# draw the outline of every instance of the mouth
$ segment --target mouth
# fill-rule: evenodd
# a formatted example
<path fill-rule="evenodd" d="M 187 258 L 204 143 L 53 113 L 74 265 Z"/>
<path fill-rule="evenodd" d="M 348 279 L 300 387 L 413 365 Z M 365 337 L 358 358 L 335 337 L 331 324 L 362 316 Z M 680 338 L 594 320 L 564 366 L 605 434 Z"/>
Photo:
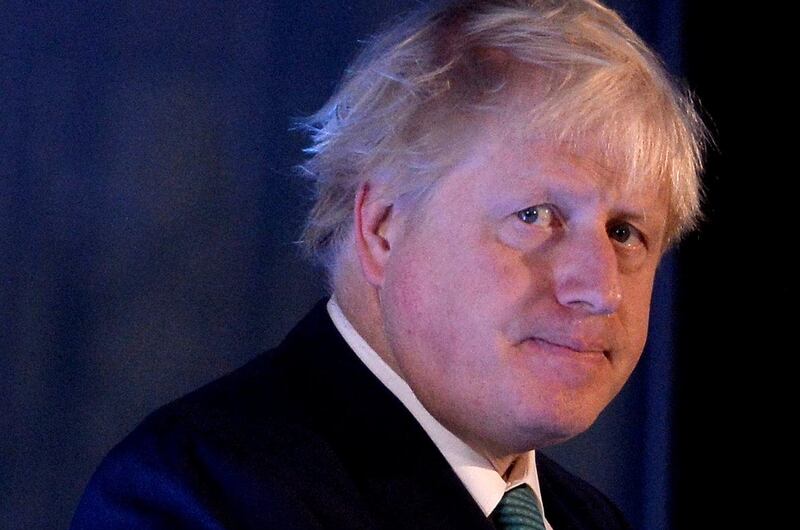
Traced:
<path fill-rule="evenodd" d="M 539 352 L 553 355 L 574 357 L 578 359 L 595 360 L 610 359 L 610 350 L 598 344 L 576 340 L 566 339 L 546 339 L 539 337 L 531 337 L 522 342 L 531 348 Z"/>

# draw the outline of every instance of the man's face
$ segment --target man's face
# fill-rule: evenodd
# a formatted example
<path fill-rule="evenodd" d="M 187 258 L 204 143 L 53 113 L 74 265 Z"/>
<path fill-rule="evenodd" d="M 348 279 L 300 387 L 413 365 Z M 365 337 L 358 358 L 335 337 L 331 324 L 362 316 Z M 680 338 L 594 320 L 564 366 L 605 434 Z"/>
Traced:
<path fill-rule="evenodd" d="M 619 178 L 586 156 L 579 156 L 505 132 L 502 124 L 486 123 L 465 161 L 442 177 L 425 202 L 412 212 L 395 212 L 404 225 L 392 242 L 380 295 L 383 324 L 390 351 L 383 352 L 427 408 L 445 426 L 488 457 L 501 457 L 564 440 L 586 429 L 621 388 L 638 361 L 645 343 L 653 279 L 663 248 L 667 207 L 665 195 L 657 189 L 623 190 Z"/>

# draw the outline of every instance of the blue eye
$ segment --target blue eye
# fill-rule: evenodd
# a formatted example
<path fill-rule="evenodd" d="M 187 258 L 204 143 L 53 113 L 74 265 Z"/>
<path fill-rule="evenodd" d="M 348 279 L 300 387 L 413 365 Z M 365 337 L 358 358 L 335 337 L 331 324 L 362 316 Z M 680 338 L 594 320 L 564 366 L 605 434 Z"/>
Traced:
<path fill-rule="evenodd" d="M 523 222 L 527 224 L 542 224 L 547 226 L 553 223 L 555 215 L 552 208 L 547 205 L 535 205 L 516 212 L 516 216 Z"/>

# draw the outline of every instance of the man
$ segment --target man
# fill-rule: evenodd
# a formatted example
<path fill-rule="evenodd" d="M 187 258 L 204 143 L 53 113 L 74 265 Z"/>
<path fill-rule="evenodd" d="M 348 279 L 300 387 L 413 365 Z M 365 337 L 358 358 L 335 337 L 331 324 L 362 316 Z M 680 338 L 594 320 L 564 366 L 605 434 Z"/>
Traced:
<path fill-rule="evenodd" d="M 702 128 L 688 100 L 673 87 L 656 58 L 616 14 L 592 0 L 489 0 L 449 3 L 420 12 L 376 38 L 360 56 L 331 100 L 306 123 L 314 139 L 305 169 L 316 183 L 317 197 L 303 240 L 328 272 L 333 297 L 308 315 L 281 345 L 232 374 L 156 412 L 111 452 L 94 477 L 74 519 L 73 528 L 230 528 L 355 529 L 628 528 L 621 514 L 604 496 L 535 451 L 573 436 L 588 428 L 629 377 L 644 347 L 653 278 L 662 253 L 697 219 Z"/>

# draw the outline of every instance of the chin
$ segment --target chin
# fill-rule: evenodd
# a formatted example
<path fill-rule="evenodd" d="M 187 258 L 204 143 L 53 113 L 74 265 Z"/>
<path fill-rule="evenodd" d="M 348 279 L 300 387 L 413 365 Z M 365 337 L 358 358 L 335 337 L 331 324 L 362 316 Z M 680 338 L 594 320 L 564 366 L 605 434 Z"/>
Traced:
<path fill-rule="evenodd" d="M 568 440 L 584 432 L 593 425 L 603 408 L 596 403 L 590 403 L 581 405 L 574 401 L 566 403 L 562 403 L 561 406 L 551 408 L 547 411 L 539 409 L 534 417 L 522 418 L 517 427 L 520 440 L 518 449 L 524 451 L 554 445 Z"/>
<path fill-rule="evenodd" d="M 552 426 L 546 431 L 544 436 L 540 436 L 540 440 L 537 447 L 546 447 L 564 442 L 586 431 L 594 423 L 594 419 L 587 421 L 575 421 L 571 423 L 562 422 Z"/>

